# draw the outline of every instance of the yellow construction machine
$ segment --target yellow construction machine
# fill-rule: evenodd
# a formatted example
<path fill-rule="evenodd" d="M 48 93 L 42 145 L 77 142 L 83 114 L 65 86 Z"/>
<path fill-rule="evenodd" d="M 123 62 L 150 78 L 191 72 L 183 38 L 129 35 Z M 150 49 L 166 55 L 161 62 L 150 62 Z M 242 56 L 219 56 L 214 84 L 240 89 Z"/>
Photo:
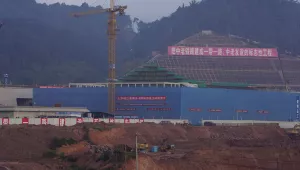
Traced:
<path fill-rule="evenodd" d="M 287 132 L 291 139 L 300 139 L 300 124 L 296 124 L 293 129 L 287 131 Z"/>
<path fill-rule="evenodd" d="M 149 145 L 147 143 L 143 143 L 143 144 L 138 143 L 138 150 L 148 150 L 149 149 Z"/>

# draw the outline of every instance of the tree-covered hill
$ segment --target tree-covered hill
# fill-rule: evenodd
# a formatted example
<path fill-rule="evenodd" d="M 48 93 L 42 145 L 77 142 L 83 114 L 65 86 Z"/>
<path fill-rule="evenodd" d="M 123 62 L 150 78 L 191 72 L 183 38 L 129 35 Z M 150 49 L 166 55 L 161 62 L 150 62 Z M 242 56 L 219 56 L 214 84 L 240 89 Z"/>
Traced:
<path fill-rule="evenodd" d="M 44 4 L 38 4 L 33 0 L 0 0 L 0 22 L 4 23 L 0 31 L 0 57 L 1 55 L 0 70 L 1 74 L 6 73 L 10 74 L 13 84 L 62 84 L 70 82 L 88 82 L 105 81 L 107 74 L 107 32 L 107 14 L 103 14 L 88 16 L 81 18 L 74 18 L 69 15 L 73 12 L 84 11 L 94 9 L 85 4 L 80 7 L 61 4 L 56 4 L 48 6 Z M 130 55 L 130 42 L 135 34 L 132 30 L 130 16 L 118 17 L 118 27 L 120 30 L 117 40 L 117 49 L 120 64 Z"/>
<path fill-rule="evenodd" d="M 201 2 L 191 1 L 190 6 L 185 7 L 184 5 L 180 7 L 172 14 L 168 17 L 166 17 L 152 23 L 139 22 L 139 33 L 135 38 L 133 42 L 134 50 L 136 56 L 148 56 L 152 51 L 157 50 L 164 52 L 166 52 L 167 46 L 175 43 L 202 30 L 211 30 L 217 33 L 226 35 L 231 34 L 272 45 L 277 46 L 281 52 L 289 51 L 295 54 L 300 54 L 300 4 L 294 0 L 202 0 Z"/>
<path fill-rule="evenodd" d="M 0 21 L 3 25 L 0 30 L 0 74 L 9 73 L 14 84 L 61 84 L 71 82 L 94 82 L 105 81 L 107 76 L 107 37 L 106 33 L 107 25 L 107 14 L 101 14 L 79 18 L 72 18 L 69 13 L 94 9 L 85 4 L 79 7 L 60 4 L 47 5 L 43 4 L 38 4 L 33 0 L 0 0 Z M 125 71 L 148 59 L 152 51 L 167 52 L 167 46 L 175 43 L 202 30 L 211 30 L 219 34 L 231 34 L 272 45 L 277 46 L 281 53 L 288 51 L 297 56 L 300 52 L 300 4 L 292 0 L 202 0 L 201 2 L 191 1 L 189 6 L 181 6 L 171 15 L 151 23 L 138 22 L 138 35 L 132 31 L 132 23 L 129 16 L 118 17 L 118 26 L 120 30 L 117 40 L 117 68 L 119 75 L 123 75 Z"/>

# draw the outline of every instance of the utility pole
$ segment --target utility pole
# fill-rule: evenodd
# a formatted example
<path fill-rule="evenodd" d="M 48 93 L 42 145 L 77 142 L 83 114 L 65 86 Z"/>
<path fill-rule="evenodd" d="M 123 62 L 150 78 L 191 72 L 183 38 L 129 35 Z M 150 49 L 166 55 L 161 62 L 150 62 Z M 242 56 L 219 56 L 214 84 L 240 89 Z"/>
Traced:
<path fill-rule="evenodd" d="M 102 13 L 109 13 L 108 26 L 108 31 L 107 29 L 108 37 L 108 111 L 111 115 L 115 113 L 115 93 L 116 69 L 116 34 L 117 30 L 116 15 L 117 12 L 120 15 L 125 15 L 125 9 L 127 9 L 127 6 L 115 6 L 115 0 L 110 0 L 110 8 L 104 9 L 91 10 L 91 11 L 77 13 L 73 13 L 72 16 L 76 17 L 80 17 L 82 16 L 95 14 Z"/>
<path fill-rule="evenodd" d="M 137 132 L 135 136 L 136 140 L 135 142 L 136 144 L 136 170 L 138 170 L 138 134 Z"/>

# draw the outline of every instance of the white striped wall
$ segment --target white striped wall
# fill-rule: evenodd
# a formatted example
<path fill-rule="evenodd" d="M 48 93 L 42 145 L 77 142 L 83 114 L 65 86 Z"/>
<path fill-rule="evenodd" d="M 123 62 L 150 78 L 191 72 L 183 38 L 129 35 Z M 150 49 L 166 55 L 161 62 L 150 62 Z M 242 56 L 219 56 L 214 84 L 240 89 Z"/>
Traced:
<path fill-rule="evenodd" d="M 179 124 L 188 122 L 188 120 L 164 119 L 127 119 L 99 118 L 0 118 L 0 125 L 19 125 L 23 124 L 38 125 L 44 125 L 65 126 L 72 126 L 79 123 L 95 123 L 102 122 L 102 121 L 106 123 L 134 123 L 141 123 L 145 122 L 146 123 L 150 123 L 150 122 L 159 124 L 162 121 L 169 121 L 173 124 L 179 123 Z"/>
<path fill-rule="evenodd" d="M 253 125 L 264 124 L 277 124 L 282 128 L 293 128 L 295 125 L 300 123 L 300 122 L 296 122 L 278 121 L 267 121 L 249 120 L 202 120 L 201 123 L 203 126 L 204 122 L 210 122 L 214 123 L 218 126 L 245 126 L 249 125 L 249 126 Z"/>

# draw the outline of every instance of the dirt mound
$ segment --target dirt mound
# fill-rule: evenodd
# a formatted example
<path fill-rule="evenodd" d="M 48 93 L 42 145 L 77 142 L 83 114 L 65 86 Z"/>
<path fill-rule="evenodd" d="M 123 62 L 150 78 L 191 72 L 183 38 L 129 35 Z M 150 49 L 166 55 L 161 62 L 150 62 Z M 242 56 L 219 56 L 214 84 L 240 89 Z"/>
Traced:
<path fill-rule="evenodd" d="M 185 156 L 180 159 L 172 158 L 173 156 L 169 154 L 169 159 L 157 160 L 150 156 L 141 155 L 139 158 L 139 169 L 144 170 L 180 170 L 184 169 L 195 170 L 201 169 L 202 170 L 222 170 L 243 169 L 247 170 L 258 169 L 283 169 L 298 170 L 300 166 L 297 160 L 299 160 L 300 156 L 299 151 L 287 150 L 283 149 L 279 150 L 269 149 L 242 149 L 238 148 L 224 149 L 206 148 L 208 149 L 195 150 L 186 154 Z M 135 159 L 127 162 L 126 168 L 131 169 L 135 169 L 136 165 Z"/>
<path fill-rule="evenodd" d="M 87 142 L 83 141 L 82 142 L 78 142 L 80 143 L 70 145 L 64 146 L 61 147 L 56 150 L 58 154 L 62 153 L 66 156 L 74 155 L 84 153 L 89 151 L 89 144 Z"/>
<path fill-rule="evenodd" d="M 57 164 L 58 163 L 54 162 L 51 164 L 48 160 L 48 165 L 47 165 L 44 163 L 37 163 L 27 162 L 23 163 L 19 162 L 10 162 L 0 163 L 0 166 L 5 167 L 10 169 L 8 170 L 54 170 L 61 169 L 62 166 Z"/>
<path fill-rule="evenodd" d="M 90 129 L 89 133 L 89 137 L 92 142 L 96 144 L 109 144 L 113 145 L 120 144 L 125 144 L 133 147 L 135 142 L 135 136 L 138 132 L 138 141 L 141 143 L 147 142 L 151 145 L 159 145 L 163 139 L 167 139 L 171 141 L 188 141 L 187 130 L 179 126 L 169 125 L 145 124 L 128 124 L 130 125 L 120 126 L 115 128 L 104 132 L 98 130 Z"/>
<path fill-rule="evenodd" d="M 121 139 L 126 139 L 127 136 L 125 136 L 126 132 L 124 128 L 116 128 L 106 131 L 101 131 L 93 129 L 89 129 L 89 138 L 92 143 L 99 145 L 108 145 L 112 146 L 116 144 L 122 144 L 123 140 Z"/>
<path fill-rule="evenodd" d="M 96 144 L 114 145 L 117 144 L 126 144 L 133 147 L 135 140 L 135 134 L 138 133 L 138 140 L 140 144 L 146 142 L 152 145 L 161 145 L 162 140 L 166 139 L 170 142 L 176 143 L 185 142 L 200 141 L 198 140 L 204 141 L 204 139 L 227 140 L 279 140 L 288 139 L 288 137 L 283 130 L 278 127 L 270 126 L 271 127 L 261 126 L 256 126 L 228 127 L 193 127 L 185 128 L 181 126 L 168 125 L 148 124 L 132 124 L 120 126 L 111 130 L 105 131 L 101 131 L 93 129 L 89 129 L 89 137 L 92 142 Z"/>
<path fill-rule="evenodd" d="M 0 139 L 1 137 L 0 143 L 1 149 L 0 156 L 0 160 L 10 160 L 29 159 L 40 158 L 45 151 L 47 150 L 51 140 L 55 137 L 64 138 L 76 138 L 77 136 L 72 132 L 72 128 L 63 127 L 49 126 L 37 126 L 29 125 L 31 126 L 21 125 L 13 125 L 11 126 L 1 126 L 0 131 Z"/>
<path fill-rule="evenodd" d="M 299 169 L 300 165 L 295 162 L 300 159 L 300 142 L 289 139 L 285 132 L 278 127 L 269 126 L 213 127 L 187 127 L 170 125 L 148 124 L 100 124 L 82 124 L 71 127 L 39 126 L 2 126 L 0 129 L 0 146 L 3 146 L 0 155 L 0 160 L 13 161 L 18 163 L 6 163 L 7 167 L 26 169 L 26 167 L 33 167 L 27 169 L 59 169 L 53 166 L 62 163 L 65 168 L 75 163 L 78 167 L 86 167 L 100 169 L 104 167 L 110 167 L 117 162 L 118 167 L 122 163 L 127 160 L 125 164 L 128 169 L 135 169 L 134 153 L 127 154 L 119 149 L 116 156 L 111 149 L 120 143 L 131 147 L 135 147 L 135 136 L 138 132 L 138 142 L 161 146 L 163 140 L 170 144 L 175 144 L 176 150 L 175 154 L 163 153 L 148 153 L 139 155 L 139 169 L 148 170 L 161 170 L 204 169 L 202 170 L 219 169 L 225 170 L 241 168 L 250 169 L 279 169 Z M 63 146 L 57 149 L 56 152 L 63 152 L 65 156 L 74 155 L 72 162 L 65 162 L 69 159 L 60 159 L 60 157 L 50 158 L 43 157 L 43 154 L 49 150 L 49 145 L 55 137 L 64 141 L 70 138 L 75 139 L 75 144 Z M 116 162 L 110 162 L 112 157 Z M 110 148 L 109 152 L 105 151 Z"/>
<path fill-rule="evenodd" d="M 142 155 L 140 155 L 138 161 L 138 168 L 141 170 L 165 170 L 164 168 L 159 165 L 159 163 L 155 162 L 150 156 Z M 127 162 L 123 167 L 126 169 L 136 169 L 136 160 L 131 160 Z"/>
<path fill-rule="evenodd" d="M 223 150 L 211 148 L 206 149 L 198 150 L 188 153 L 182 160 L 189 160 L 193 162 L 197 162 L 198 166 L 199 166 L 205 163 L 210 166 L 210 169 L 233 169 L 238 167 L 242 168 L 242 167 L 250 169 L 277 169 L 282 167 L 282 169 L 288 169 L 292 164 L 294 170 L 299 169 L 300 165 L 297 161 L 300 157 L 299 151 L 282 149 L 266 148 L 259 148 L 255 149 L 245 148 L 237 148 L 223 149 Z M 206 168 L 209 169 L 209 167 Z"/>
<path fill-rule="evenodd" d="M 227 126 L 223 127 L 219 126 L 214 126 L 216 127 L 203 127 L 195 129 L 199 137 L 200 138 L 225 139 L 238 139 L 236 140 L 245 139 L 277 139 L 288 138 L 288 137 L 282 129 L 276 126 L 239 126 L 241 127 Z"/>

